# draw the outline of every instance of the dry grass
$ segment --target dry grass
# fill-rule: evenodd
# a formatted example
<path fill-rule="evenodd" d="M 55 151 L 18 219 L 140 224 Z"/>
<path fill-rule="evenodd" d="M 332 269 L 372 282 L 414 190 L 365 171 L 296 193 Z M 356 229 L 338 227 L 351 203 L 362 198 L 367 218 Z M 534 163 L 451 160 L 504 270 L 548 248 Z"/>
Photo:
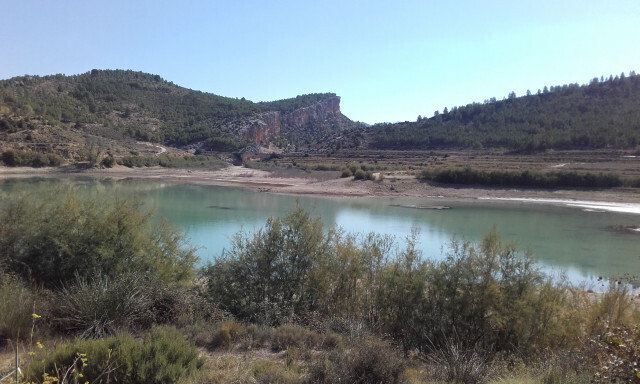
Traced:
<path fill-rule="evenodd" d="M 244 352 L 231 351 L 217 352 L 202 351 L 202 356 L 207 360 L 201 373 L 193 377 L 184 380 L 183 384 L 220 384 L 225 383 L 234 384 L 257 383 L 302 383 L 306 377 L 304 368 L 297 362 L 287 364 L 284 353 L 272 353 L 267 348 Z"/>

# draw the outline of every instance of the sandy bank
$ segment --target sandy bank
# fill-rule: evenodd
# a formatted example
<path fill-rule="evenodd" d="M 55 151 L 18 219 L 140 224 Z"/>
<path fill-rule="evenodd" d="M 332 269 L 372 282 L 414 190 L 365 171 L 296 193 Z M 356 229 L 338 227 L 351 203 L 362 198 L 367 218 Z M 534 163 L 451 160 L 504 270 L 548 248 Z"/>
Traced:
<path fill-rule="evenodd" d="M 494 200 L 518 201 L 527 203 L 550 204 L 581 208 L 585 210 L 594 211 L 602 211 L 637 214 L 640 214 L 640 203 L 618 202 L 587 201 L 583 200 L 552 199 L 544 198 L 512 198 L 506 197 L 480 197 L 479 199 Z"/>

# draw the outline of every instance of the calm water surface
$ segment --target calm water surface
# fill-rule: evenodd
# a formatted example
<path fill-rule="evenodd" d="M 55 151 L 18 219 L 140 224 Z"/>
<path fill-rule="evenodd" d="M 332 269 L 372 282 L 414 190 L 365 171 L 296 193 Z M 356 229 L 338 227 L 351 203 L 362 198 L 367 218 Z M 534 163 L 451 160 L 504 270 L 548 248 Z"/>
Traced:
<path fill-rule="evenodd" d="M 613 277 L 625 274 L 640 275 L 640 235 L 611 230 L 616 226 L 640 226 L 640 215 L 617 213 L 584 211 L 578 208 L 541 204 L 486 201 L 376 197 L 314 197 L 267 194 L 239 188 L 175 184 L 144 180 L 107 181 L 103 180 L 66 180 L 62 181 L 40 180 L 10 180 L 0 183 L 0 192 L 5 195 L 31 191 L 43 193 L 52 188 L 64 188 L 69 185 L 76 185 L 84 194 L 104 194 L 123 197 L 138 195 L 146 204 L 185 232 L 190 242 L 197 247 L 202 262 L 213 259 L 229 247 L 231 237 L 240 230 L 251 232 L 260 228 L 268 217 L 281 215 L 299 204 L 322 218 L 325 224 L 339 226 L 348 232 L 363 233 L 373 232 L 393 235 L 400 246 L 413 227 L 419 230 L 419 246 L 425 257 L 442 258 L 450 238 L 478 241 L 495 225 L 504 239 L 517 242 L 521 247 L 531 250 L 541 266 L 551 272 L 565 273 L 571 281 L 593 280 L 600 276 Z M 396 205 L 443 205 L 452 208 L 444 210 L 430 210 L 401 207 Z"/>

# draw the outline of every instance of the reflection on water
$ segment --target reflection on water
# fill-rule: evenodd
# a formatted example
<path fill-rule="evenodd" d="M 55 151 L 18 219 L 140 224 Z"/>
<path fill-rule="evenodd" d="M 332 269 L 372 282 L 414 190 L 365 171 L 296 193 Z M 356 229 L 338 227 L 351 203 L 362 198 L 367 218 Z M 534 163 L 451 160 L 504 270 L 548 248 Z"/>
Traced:
<path fill-rule="evenodd" d="M 517 242 L 522 248 L 530 249 L 541 265 L 549 271 L 562 271 L 573 281 L 626 274 L 640 275 L 640 234 L 610 230 L 614 227 L 640 225 L 640 215 L 605 212 L 586 212 L 577 208 L 516 202 L 402 198 L 314 197 L 265 194 L 237 188 L 189 185 L 137 180 L 112 181 L 80 180 L 72 181 L 6 181 L 0 185 L 0 191 L 13 194 L 30 189 L 44 194 L 50 188 L 67 188 L 71 184 L 77 185 L 84 194 L 123 197 L 136 195 L 152 208 L 186 233 L 189 239 L 197 248 L 202 261 L 212 260 L 229 246 L 231 237 L 240 230 L 250 232 L 260 228 L 268 217 L 282 214 L 299 204 L 313 213 L 321 216 L 326 224 L 339 226 L 349 232 L 365 233 L 374 232 L 393 235 L 399 244 L 416 227 L 419 231 L 420 248 L 426 258 L 441 258 L 450 239 L 455 238 L 473 241 L 481 239 L 495 225 L 504 239 Z M 447 206 L 451 209 L 411 209 L 410 206 Z"/>

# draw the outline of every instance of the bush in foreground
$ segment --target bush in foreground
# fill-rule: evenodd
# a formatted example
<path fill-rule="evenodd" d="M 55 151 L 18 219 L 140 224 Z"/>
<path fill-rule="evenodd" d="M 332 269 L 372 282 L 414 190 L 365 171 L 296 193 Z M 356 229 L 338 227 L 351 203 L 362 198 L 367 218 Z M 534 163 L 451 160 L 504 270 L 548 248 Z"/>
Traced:
<path fill-rule="evenodd" d="M 76 334 L 84 338 L 90 337 L 95 338 L 114 334 L 119 330 L 136 330 L 154 322 L 153 314 L 151 310 L 153 303 L 152 293 L 149 289 L 151 285 L 142 277 L 129 274 L 111 278 L 102 275 L 90 280 L 83 278 L 78 278 L 74 285 L 64 287 L 56 293 L 57 304 L 52 309 L 52 316 L 55 324 L 62 330 Z"/>
<path fill-rule="evenodd" d="M 323 227 L 322 222 L 300 208 L 282 218 L 269 220 L 265 228 L 252 235 L 238 235 L 234 250 L 204 270 L 202 284 L 209 302 L 204 301 L 192 279 L 174 279 L 161 268 L 138 269 L 135 257 L 104 264 L 108 258 L 90 262 L 97 268 L 80 269 L 77 277 L 50 286 L 54 300 L 49 313 L 38 311 L 58 330 L 85 337 L 104 337 L 64 344 L 47 356 L 39 356 L 27 372 L 36 379 L 46 372 L 53 376 L 70 367 L 99 381 L 107 374 L 112 382 L 171 382 L 195 372 L 200 364 L 192 356 L 193 348 L 173 329 L 153 325 L 176 324 L 197 344 L 216 357 L 208 362 L 224 371 L 212 372 L 206 382 L 407 382 L 451 381 L 474 382 L 521 380 L 528 382 L 584 382 L 585 378 L 631 380 L 638 362 L 638 307 L 624 285 L 613 285 L 607 293 L 594 294 L 555 283 L 537 269 L 531 256 L 501 241 L 495 230 L 478 243 L 453 241 L 441 260 L 428 260 L 416 249 L 415 237 L 409 237 L 405 248 L 396 250 L 388 237 L 372 235 L 358 237 Z M 33 302 L 40 303 L 38 291 L 29 288 L 28 282 L 0 275 L 0 329 L 6 336 L 24 335 L 33 323 Z M 4 227 L 12 230 L 1 234 L 2 241 L 14 239 L 32 230 L 23 220 L 14 198 L 10 198 Z M 127 235 L 148 236 L 135 232 L 124 218 L 120 225 L 106 227 L 109 233 L 120 229 L 117 240 L 87 244 L 104 244 L 98 255 L 112 255 L 119 246 L 128 251 Z M 57 218 L 50 214 L 43 223 L 33 222 L 56 236 L 57 245 L 71 243 L 87 228 L 57 229 L 46 222 Z M 96 213 L 89 208 L 82 215 L 73 216 L 89 224 Z M 114 272 L 129 265 L 137 267 L 123 276 Z M 142 335 L 151 328 L 143 342 L 120 332 Z M 84 250 L 77 245 L 60 248 L 74 253 Z M 16 240 L 13 247 L 0 249 L 31 249 Z M 11 271 L 14 267 L 8 258 L 2 260 Z M 75 222 L 65 217 L 60 226 Z M 168 247 L 166 255 L 175 255 L 176 250 Z"/>
<path fill-rule="evenodd" d="M 210 265 L 204 273 L 207 279 L 208 296 L 224 309 L 243 321 L 253 321 L 265 324 L 279 324 L 289 322 L 312 311 L 316 306 L 323 289 L 314 285 L 326 283 L 316 278 L 314 273 L 328 256 L 330 239 L 324 234 L 321 220 L 311 218 L 309 214 L 300 208 L 281 219 L 273 217 L 267 221 L 267 225 L 254 236 L 250 237 L 240 234 L 235 238 L 233 249 L 227 254 L 217 259 L 215 264 Z"/>
<path fill-rule="evenodd" d="M 38 319 L 31 314 L 36 313 L 43 314 L 42 309 L 42 297 L 34 290 L 29 287 L 17 278 L 0 272 L 0 340 L 15 340 L 19 338 L 28 339 L 33 329 L 34 322 Z"/>
<path fill-rule="evenodd" d="M 0 261 L 7 270 L 28 280 L 49 287 L 60 286 L 75 275 L 80 277 L 103 276 L 113 277 L 124 272 L 140 272 L 154 274 L 168 283 L 191 281 L 195 257 L 193 249 L 183 246 L 183 237 L 165 222 L 159 225 L 152 224 L 150 212 L 142 211 L 142 202 L 117 200 L 112 202 L 84 199 L 73 193 L 54 192 L 46 196 L 24 195 L 7 197 L 0 208 L 0 220 L 2 227 L 0 234 Z"/>
<path fill-rule="evenodd" d="M 405 364 L 399 354 L 387 343 L 374 337 L 356 341 L 349 349 L 338 349 L 325 353 L 322 357 L 311 369 L 311 383 L 352 383 L 356 384 L 377 383 L 399 383 Z"/>
<path fill-rule="evenodd" d="M 27 381 L 39 382 L 45 373 L 53 377 L 62 377 L 66 371 L 75 371 L 72 382 L 110 382 L 131 384 L 176 383 L 181 379 L 201 369 L 203 362 L 194 346 L 185 341 L 181 334 L 173 328 L 154 327 L 143 341 L 137 340 L 128 335 L 123 335 L 94 340 L 80 340 L 60 345 L 51 352 L 33 361 L 26 369 L 24 375 Z"/>
<path fill-rule="evenodd" d="M 389 335 L 402 344 L 405 352 L 414 349 L 424 352 L 445 346 L 450 338 L 456 336 L 468 343 L 465 347 L 477 347 L 492 351 L 519 351 L 528 353 L 566 343 L 570 322 L 566 322 L 568 295 L 566 287 L 553 283 L 536 268 L 530 255 L 519 251 L 515 246 L 503 243 L 494 230 L 478 244 L 453 241 L 443 261 L 432 261 L 424 258 L 415 247 L 415 240 L 409 240 L 405 249 L 393 255 L 389 241 L 372 235 L 357 241 L 354 237 L 330 230 L 325 232 L 321 222 L 299 208 L 282 219 L 270 219 L 266 227 L 251 237 L 239 237 L 233 250 L 208 268 L 203 275 L 207 280 L 209 297 L 239 319 L 271 325 L 290 323 L 309 325 L 330 317 L 341 317 L 366 326 L 380 333 Z"/>

